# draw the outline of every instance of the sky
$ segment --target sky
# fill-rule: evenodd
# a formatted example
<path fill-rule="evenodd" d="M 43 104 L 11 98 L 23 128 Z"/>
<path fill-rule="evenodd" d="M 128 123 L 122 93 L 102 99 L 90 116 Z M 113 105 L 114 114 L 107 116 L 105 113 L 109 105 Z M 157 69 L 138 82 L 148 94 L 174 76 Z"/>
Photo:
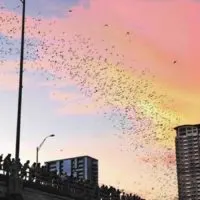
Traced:
<path fill-rule="evenodd" d="M 196 0 L 94 0 L 43 0 L 27 1 L 26 10 L 26 23 L 24 79 L 21 133 L 20 156 L 23 163 L 28 159 L 34 162 L 36 158 L 36 148 L 46 136 L 55 133 L 55 137 L 47 140 L 39 153 L 39 162 L 84 155 L 88 155 L 99 159 L 99 182 L 121 188 L 128 192 L 136 193 L 147 199 L 175 199 L 177 195 L 176 169 L 174 139 L 175 135 L 174 127 L 178 125 L 199 123 L 200 93 L 199 67 L 200 62 L 198 53 L 200 49 L 200 43 L 198 39 L 200 29 L 197 25 L 200 21 L 200 2 Z M 0 95 L 1 99 L 0 110 L 0 130 L 1 140 L 0 151 L 4 154 L 11 153 L 14 157 L 16 130 L 18 77 L 20 49 L 21 7 L 20 1 L 14 0 L 0 0 Z"/>

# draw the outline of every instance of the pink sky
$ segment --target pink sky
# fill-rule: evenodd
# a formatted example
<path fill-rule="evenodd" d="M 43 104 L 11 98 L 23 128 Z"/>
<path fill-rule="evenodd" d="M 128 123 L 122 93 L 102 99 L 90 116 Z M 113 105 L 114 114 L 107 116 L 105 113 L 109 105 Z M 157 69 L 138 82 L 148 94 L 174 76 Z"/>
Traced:
<path fill-rule="evenodd" d="M 103 180 L 112 184 L 116 184 L 116 177 L 122 181 L 121 185 L 129 190 L 133 190 L 143 195 L 147 195 L 147 199 L 172 199 L 176 194 L 176 180 L 174 152 L 174 138 L 175 134 L 172 128 L 180 123 L 198 123 L 200 115 L 198 111 L 200 107 L 199 98 L 199 90 L 200 82 L 199 75 L 200 71 L 199 66 L 200 62 L 198 53 L 200 49 L 200 43 L 198 39 L 200 29 L 197 25 L 200 21 L 200 5 L 197 1 L 181 0 L 164 0 L 158 1 L 154 0 L 109 0 L 90 0 L 90 7 L 86 9 L 79 5 L 72 8 L 72 14 L 66 8 L 66 16 L 62 18 L 45 18 L 38 22 L 31 17 L 27 15 L 27 37 L 43 41 L 49 49 L 43 50 L 44 45 L 38 47 L 40 58 L 36 63 L 51 72 L 62 65 L 62 70 L 57 70 L 55 74 L 57 77 L 68 71 L 66 63 L 74 56 L 68 49 L 69 44 L 74 49 L 80 58 L 69 62 L 73 65 L 77 65 L 84 55 L 92 55 L 94 60 L 83 62 L 83 66 L 78 73 L 88 84 L 89 89 L 102 84 L 100 77 L 106 76 L 108 83 L 112 83 L 114 78 L 122 80 L 113 85 L 111 89 L 101 87 L 101 93 L 93 94 L 91 98 L 77 105 L 77 101 L 84 98 L 81 93 L 67 92 L 61 92 L 52 88 L 50 83 L 49 100 L 57 102 L 58 106 L 55 111 L 55 115 L 71 114 L 76 115 L 93 114 L 102 107 L 106 110 L 113 109 L 116 105 L 121 112 L 130 105 L 137 109 L 141 124 L 150 118 L 152 124 L 150 130 L 146 129 L 139 135 L 129 135 L 125 144 L 129 150 L 129 140 L 139 143 L 144 146 L 142 149 L 121 154 L 118 149 L 117 139 L 113 139 L 112 144 L 107 144 L 105 140 L 111 137 L 104 133 L 99 142 L 94 151 L 102 162 L 102 172 Z M 92 48 L 97 50 L 99 54 L 108 59 L 108 64 L 102 61 L 98 67 L 98 60 L 85 46 L 80 49 L 80 40 L 73 40 L 75 34 L 80 34 L 82 38 L 90 36 Z M 0 32 L 5 35 L 19 38 L 18 30 L 8 31 L 13 27 L 11 23 L 1 23 Z M 1 79 L 0 87 L 9 89 L 13 84 L 16 75 L 9 73 Z M 13 24 L 17 22 L 19 16 L 13 20 L 14 13 L 8 10 L 2 10 L 0 13 L 3 18 L 12 18 Z M 145 93 L 131 94 L 128 89 L 133 87 L 133 91 L 141 91 L 146 83 L 153 86 Z M 114 95 L 119 85 L 124 88 L 119 101 L 115 101 Z M 61 52 L 62 56 L 56 57 L 57 64 L 48 62 L 56 52 Z M 95 71 L 100 72 L 97 78 L 88 77 L 86 71 L 89 67 L 92 75 Z M 137 74 L 144 69 L 150 70 L 144 77 L 145 81 Z M 119 164 L 119 153 L 124 159 L 114 171 L 111 166 Z M 66 98 L 75 103 L 70 108 L 65 105 Z M 26 65 L 33 70 L 36 64 L 27 60 Z M 104 75 L 100 70 L 101 66 L 110 66 Z M 151 90 L 156 91 L 155 98 L 147 98 Z M 85 145 L 85 152 L 91 152 L 94 147 Z M 11 61 L 7 61 L 2 64 L 7 71 Z M 71 82 L 66 82 L 67 85 L 75 85 L 79 82 L 75 80 Z M 165 128 L 160 128 L 156 126 L 158 122 L 163 123 Z M 112 152 L 112 164 L 109 163 L 110 155 L 106 152 Z M 106 48 L 111 49 L 112 55 L 105 52 Z M 130 174 L 135 177 L 135 182 L 129 179 Z M 129 117 L 134 115 L 133 111 L 126 113 Z M 122 74 L 116 69 L 126 69 Z M 77 154 L 71 148 L 68 153 Z M 113 103 L 110 108 L 105 102 Z M 125 175 L 121 175 L 121 171 L 127 171 Z M 105 143 L 105 150 L 100 146 Z M 137 128 L 141 132 L 138 121 Z M 90 144 L 96 139 L 91 138 Z M 171 98 L 174 103 L 168 103 Z M 131 156 L 135 162 L 129 160 Z M 180 122 L 175 118 L 180 117 Z M 162 189 L 163 195 L 159 194 Z M 72 45 L 68 42 L 72 40 Z M 155 132 L 155 137 L 151 132 Z M 177 63 L 173 64 L 174 59 Z M 144 139 L 147 138 L 148 144 Z M 52 150 L 51 153 L 56 157 Z M 170 182 L 167 186 L 166 181 Z"/>

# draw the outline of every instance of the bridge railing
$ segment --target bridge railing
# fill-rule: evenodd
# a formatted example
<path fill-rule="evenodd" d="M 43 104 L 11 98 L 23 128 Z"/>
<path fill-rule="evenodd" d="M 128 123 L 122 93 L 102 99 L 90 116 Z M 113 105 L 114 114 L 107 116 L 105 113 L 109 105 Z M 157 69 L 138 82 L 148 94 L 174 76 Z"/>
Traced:
<path fill-rule="evenodd" d="M 100 187 L 97 185 L 91 184 L 87 182 L 79 181 L 69 177 L 64 181 L 60 181 L 61 179 L 56 180 L 58 181 L 53 181 L 52 177 L 48 174 L 45 175 L 47 176 L 42 176 L 41 173 L 35 173 L 34 175 L 28 172 L 27 171 L 26 176 L 21 177 L 23 181 L 23 187 L 26 187 L 40 190 L 41 191 L 50 193 L 62 196 L 70 197 L 76 200 L 130 200 L 142 200 L 141 198 L 136 195 L 130 196 L 129 196 L 125 194 L 122 195 L 121 191 L 118 190 L 118 192 L 115 188 L 104 186 L 105 187 Z M 6 183 L 10 174 L 8 172 L 8 176 L 5 175 L 5 173 L 0 173 L 0 181 Z"/>
<path fill-rule="evenodd" d="M 91 200 L 96 200 L 101 199 L 98 197 L 98 193 L 96 191 L 96 187 L 92 186 L 88 184 L 80 183 L 72 181 L 71 182 L 69 181 L 53 183 L 51 179 L 46 177 L 39 176 L 34 179 L 33 181 L 28 178 L 30 176 L 27 176 L 27 179 L 23 180 L 23 187 L 31 188 L 36 189 L 41 191 L 50 193 L 58 195 L 63 196 L 74 198 L 78 200 L 90 199 Z M 3 174 L 0 174 L 0 181 L 6 183 L 7 181 L 7 176 Z"/>

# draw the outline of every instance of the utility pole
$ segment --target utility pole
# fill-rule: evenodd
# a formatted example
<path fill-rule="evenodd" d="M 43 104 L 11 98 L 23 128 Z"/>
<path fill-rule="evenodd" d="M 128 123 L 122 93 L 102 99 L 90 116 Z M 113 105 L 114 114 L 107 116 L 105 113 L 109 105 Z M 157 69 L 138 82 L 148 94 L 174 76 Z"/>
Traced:
<path fill-rule="evenodd" d="M 23 67 L 24 61 L 24 46 L 25 28 L 25 6 L 26 0 L 20 0 L 22 3 L 22 21 L 21 38 L 21 46 L 20 63 L 19 80 L 18 100 L 18 104 L 17 119 L 16 140 L 16 144 L 15 157 L 16 162 L 19 158 L 20 146 L 20 142 L 21 124 L 21 117 L 22 101 L 22 97 L 23 81 L 23 77 L 24 65 Z"/>
<path fill-rule="evenodd" d="M 24 48 L 25 28 L 25 6 L 26 0 L 20 0 L 22 4 L 22 19 L 21 38 L 21 46 L 20 61 L 19 80 L 18 100 L 17 117 L 16 137 L 15 156 L 15 163 L 14 170 L 10 177 L 9 178 L 8 182 L 7 195 L 11 195 L 17 199 L 23 200 L 23 197 L 21 193 L 22 185 L 19 175 L 19 170 L 18 166 L 20 149 L 20 143 L 21 123 L 21 118 L 22 98 L 23 80 L 23 76 L 24 52 Z"/>

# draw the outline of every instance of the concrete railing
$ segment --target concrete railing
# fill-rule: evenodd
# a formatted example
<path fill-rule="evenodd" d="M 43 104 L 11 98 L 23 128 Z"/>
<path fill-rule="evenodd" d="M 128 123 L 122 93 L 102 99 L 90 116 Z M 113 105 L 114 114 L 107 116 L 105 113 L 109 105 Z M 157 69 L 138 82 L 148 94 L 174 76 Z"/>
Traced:
<path fill-rule="evenodd" d="M 23 180 L 23 188 L 30 188 L 45 192 L 50 193 L 48 194 L 53 194 L 61 196 L 68 197 L 78 200 L 90 199 L 91 200 L 99 200 L 98 195 L 95 194 L 95 192 L 94 187 L 88 186 L 89 185 L 84 185 L 84 186 L 77 183 L 68 183 L 70 182 L 63 184 L 52 184 L 52 182 L 50 181 L 44 181 L 44 180 L 41 176 L 40 178 L 35 181 L 37 182 L 34 182 Z M 5 175 L 0 175 L 0 182 L 5 184 L 4 185 L 6 186 L 7 178 Z"/>

